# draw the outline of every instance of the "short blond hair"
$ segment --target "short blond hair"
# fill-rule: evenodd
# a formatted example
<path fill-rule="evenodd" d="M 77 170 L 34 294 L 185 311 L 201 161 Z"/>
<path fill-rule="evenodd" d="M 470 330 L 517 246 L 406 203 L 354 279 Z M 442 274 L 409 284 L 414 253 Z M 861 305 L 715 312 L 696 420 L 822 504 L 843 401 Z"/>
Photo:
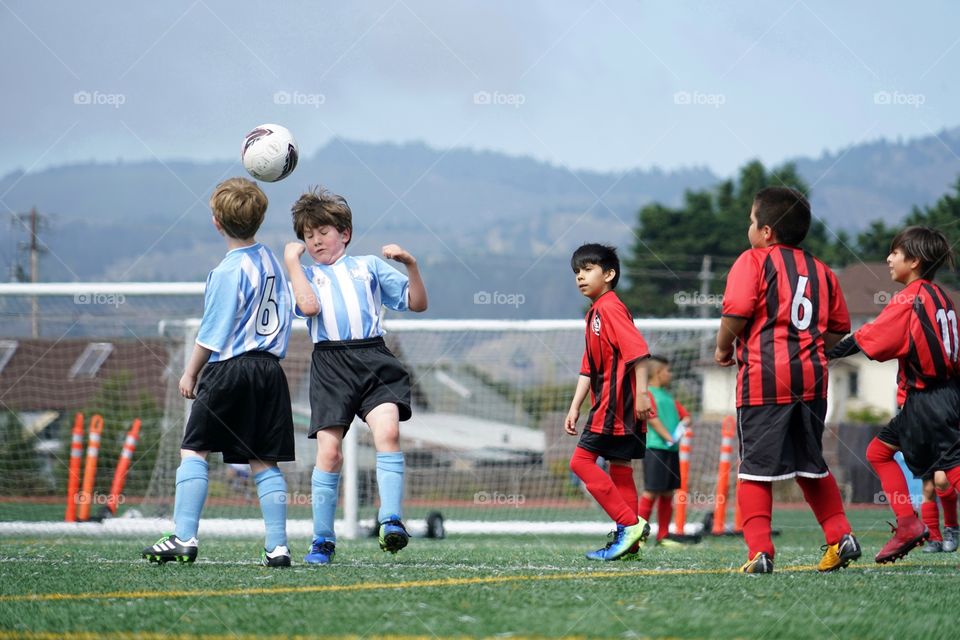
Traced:
<path fill-rule="evenodd" d="M 306 229 L 332 226 L 342 233 L 347 230 L 352 231 L 352 213 L 346 199 L 321 187 L 312 187 L 306 192 L 302 194 L 292 207 L 293 226 L 298 239 L 303 240 Z"/>
<path fill-rule="evenodd" d="M 267 197 L 257 184 L 250 180 L 238 176 L 225 180 L 216 186 L 210 200 L 210 207 L 214 216 L 226 234 L 235 239 L 252 239 L 263 222 L 268 205 Z"/>

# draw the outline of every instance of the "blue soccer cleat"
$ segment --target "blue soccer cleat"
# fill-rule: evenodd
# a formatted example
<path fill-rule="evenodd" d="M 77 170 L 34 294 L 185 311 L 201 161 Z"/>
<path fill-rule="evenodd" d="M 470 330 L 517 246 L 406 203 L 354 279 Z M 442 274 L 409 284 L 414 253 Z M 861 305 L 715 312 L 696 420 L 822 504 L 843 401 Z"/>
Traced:
<path fill-rule="evenodd" d="M 319 565 L 330 564 L 335 554 L 335 543 L 319 536 L 313 540 L 310 550 L 304 558 L 304 563 Z"/>
<path fill-rule="evenodd" d="M 399 517 L 395 515 L 392 515 L 380 524 L 379 533 L 379 542 L 380 548 L 384 551 L 388 551 L 394 554 L 406 547 L 409 541 L 409 535 Z"/>
<path fill-rule="evenodd" d="M 642 517 L 636 525 L 626 526 L 618 524 L 616 529 L 611 535 L 613 539 L 604 548 L 585 553 L 587 558 L 593 560 L 610 561 L 619 559 L 631 552 L 631 548 L 646 541 L 650 531 L 649 525 Z"/>

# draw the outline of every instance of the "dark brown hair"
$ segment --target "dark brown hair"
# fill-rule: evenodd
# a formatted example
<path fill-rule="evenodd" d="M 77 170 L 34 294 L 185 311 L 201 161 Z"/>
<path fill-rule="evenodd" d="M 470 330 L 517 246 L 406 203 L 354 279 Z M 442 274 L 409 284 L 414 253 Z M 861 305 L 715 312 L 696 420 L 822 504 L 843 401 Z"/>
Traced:
<path fill-rule="evenodd" d="M 932 281 L 940 268 L 945 264 L 952 269 L 954 262 L 953 251 L 945 235 L 938 230 L 927 226 L 911 226 L 902 230 L 893 238 L 890 248 L 891 253 L 899 248 L 906 258 L 920 260 L 920 277 Z"/>
<path fill-rule="evenodd" d="M 808 201 L 802 193 L 794 189 L 785 187 L 768 187 L 759 191 L 754 198 L 754 210 L 758 229 L 764 226 L 770 226 L 778 242 L 788 245 L 795 246 L 804 240 L 809 230 L 811 223 L 811 209 Z"/>
<path fill-rule="evenodd" d="M 323 226 L 332 226 L 342 233 L 347 230 L 352 231 L 352 212 L 347 202 L 342 196 L 335 194 L 320 187 L 313 187 L 301 195 L 292 208 L 293 227 L 298 238 L 303 241 L 305 231 L 309 228 L 317 228 Z"/>
<path fill-rule="evenodd" d="M 610 290 L 615 289 L 620 277 L 620 264 L 615 247 L 601 244 L 589 243 L 577 248 L 571 258 L 571 268 L 575 271 L 591 264 L 599 266 L 603 272 L 614 270 L 615 274 L 610 284 Z"/>

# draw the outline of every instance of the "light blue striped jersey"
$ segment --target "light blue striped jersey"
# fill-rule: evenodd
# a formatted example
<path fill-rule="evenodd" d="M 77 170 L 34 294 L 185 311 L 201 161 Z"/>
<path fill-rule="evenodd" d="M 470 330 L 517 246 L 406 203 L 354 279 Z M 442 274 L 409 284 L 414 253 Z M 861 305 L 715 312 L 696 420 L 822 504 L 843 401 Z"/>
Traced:
<path fill-rule="evenodd" d="M 400 312 L 408 309 L 408 277 L 378 257 L 370 255 L 357 257 L 344 255 L 332 265 L 315 264 L 311 266 L 303 266 L 304 272 L 313 289 L 320 306 L 320 313 L 316 316 L 307 318 L 308 330 L 314 342 L 351 340 L 377 337 L 383 334 L 381 319 L 381 305 Z"/>
<path fill-rule="evenodd" d="M 249 351 L 267 351 L 283 359 L 287 350 L 292 318 L 291 299 L 287 278 L 272 250 L 259 243 L 250 246 L 229 251 L 219 265 L 208 275 L 205 292 L 204 311 L 196 343 L 212 351 L 209 362 L 221 361 L 238 356 Z"/>

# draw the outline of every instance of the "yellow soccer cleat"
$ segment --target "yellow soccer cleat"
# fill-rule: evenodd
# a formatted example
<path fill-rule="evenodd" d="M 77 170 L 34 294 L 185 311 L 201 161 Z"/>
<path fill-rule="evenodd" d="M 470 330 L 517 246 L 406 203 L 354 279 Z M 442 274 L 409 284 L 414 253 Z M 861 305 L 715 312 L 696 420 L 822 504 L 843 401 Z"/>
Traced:
<path fill-rule="evenodd" d="M 768 574 L 773 573 L 773 559 L 767 554 L 763 552 L 758 552 L 754 557 L 742 566 L 739 571 L 746 574 Z"/>
<path fill-rule="evenodd" d="M 823 545 L 824 553 L 818 565 L 818 571 L 823 572 L 831 572 L 848 566 L 852 561 L 860 558 L 861 554 L 861 548 L 858 542 L 851 532 L 843 535 L 838 543 L 830 545 Z"/>

